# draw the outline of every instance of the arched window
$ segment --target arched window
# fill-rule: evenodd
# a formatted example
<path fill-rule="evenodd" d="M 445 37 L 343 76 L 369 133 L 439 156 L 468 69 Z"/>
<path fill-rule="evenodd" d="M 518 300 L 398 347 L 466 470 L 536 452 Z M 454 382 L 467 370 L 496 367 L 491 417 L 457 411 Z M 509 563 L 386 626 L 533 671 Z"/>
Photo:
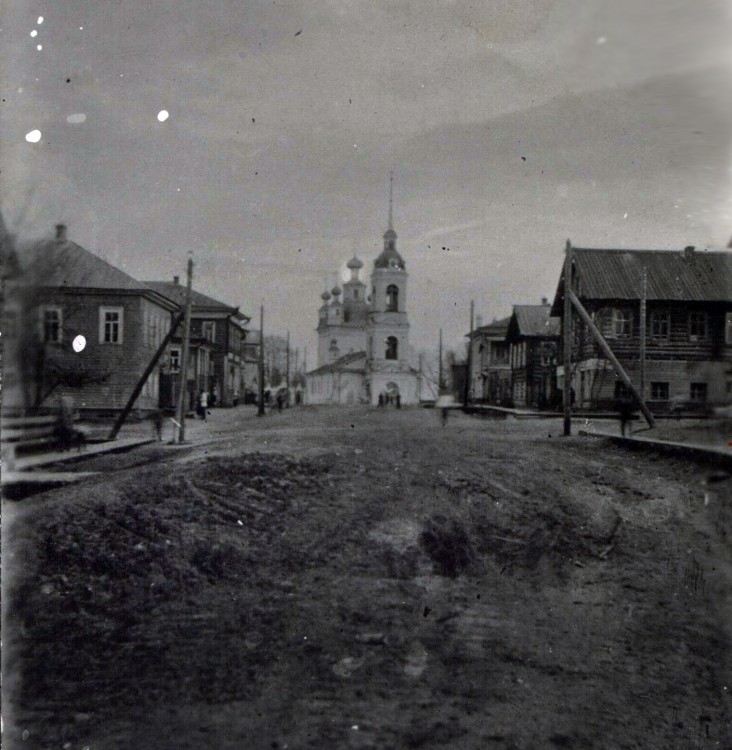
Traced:
<path fill-rule="evenodd" d="M 392 360 L 398 359 L 398 342 L 396 337 L 391 336 L 386 339 L 386 346 L 385 359 Z"/>
<path fill-rule="evenodd" d="M 392 284 L 387 287 L 386 294 L 386 311 L 398 311 L 398 301 L 399 291 L 397 285 Z"/>

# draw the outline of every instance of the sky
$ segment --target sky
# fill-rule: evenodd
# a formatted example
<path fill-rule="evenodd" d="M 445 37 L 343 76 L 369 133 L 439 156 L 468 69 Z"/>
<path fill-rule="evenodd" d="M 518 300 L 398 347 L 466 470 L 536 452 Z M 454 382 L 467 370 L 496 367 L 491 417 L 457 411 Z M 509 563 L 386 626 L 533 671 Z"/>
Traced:
<path fill-rule="evenodd" d="M 65 222 L 71 239 L 141 280 L 183 278 L 188 252 L 194 254 L 194 288 L 242 309 L 256 323 L 263 303 L 266 332 L 291 335 L 292 347 L 308 347 L 313 368 L 319 295 L 355 253 L 363 259 L 366 282 L 386 229 L 390 171 L 394 173 L 394 226 L 409 275 L 410 340 L 415 349 L 435 349 L 440 327 L 448 347 L 458 347 L 468 329 L 470 300 L 484 323 L 510 314 L 512 304 L 538 303 L 555 292 L 566 239 L 579 246 L 650 248 L 725 247 L 732 234 L 732 98 L 730 91 L 732 0 L 299 0 L 154 0 L 6 0 L 0 19 L 0 207 L 11 230 L 25 239 L 51 235 L 55 224 Z"/>

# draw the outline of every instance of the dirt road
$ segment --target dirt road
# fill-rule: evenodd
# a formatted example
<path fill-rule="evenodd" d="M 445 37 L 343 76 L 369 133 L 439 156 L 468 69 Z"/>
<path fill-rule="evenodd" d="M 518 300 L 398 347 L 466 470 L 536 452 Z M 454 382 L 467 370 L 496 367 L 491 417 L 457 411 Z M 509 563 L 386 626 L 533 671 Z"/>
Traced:
<path fill-rule="evenodd" d="M 84 468 L 107 472 L 79 485 L 3 506 L 4 603 L 4 741 L 9 748 L 169 749 L 180 748 L 515 748 L 732 748 L 730 649 L 732 554 L 729 543 L 731 479 L 700 465 L 621 449 L 596 440 L 559 437 L 558 423 L 483 420 L 455 413 L 443 428 L 435 411 L 302 408 L 256 421 L 249 412 L 215 412 L 207 426 L 195 426 L 194 447 L 182 450 L 153 446 L 122 457 L 89 460 Z"/>

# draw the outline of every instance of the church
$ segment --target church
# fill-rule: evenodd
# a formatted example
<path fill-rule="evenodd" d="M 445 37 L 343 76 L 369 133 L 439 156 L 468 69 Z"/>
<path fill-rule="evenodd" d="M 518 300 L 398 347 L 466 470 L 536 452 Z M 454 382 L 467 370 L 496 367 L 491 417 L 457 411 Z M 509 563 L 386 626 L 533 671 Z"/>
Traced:
<path fill-rule="evenodd" d="M 319 308 L 318 333 L 318 367 L 307 374 L 306 402 L 310 404 L 378 404 L 380 394 L 386 402 L 408 405 L 419 403 L 421 380 L 419 372 L 410 366 L 409 327 L 407 312 L 407 277 L 406 264 L 396 247 L 397 235 L 392 226 L 392 201 L 390 196 L 388 227 L 384 235 L 384 248 L 373 264 L 370 290 L 359 276 L 364 264 L 357 256 L 346 263 L 350 276 L 341 289 L 338 284 L 321 294 L 323 305 Z"/>

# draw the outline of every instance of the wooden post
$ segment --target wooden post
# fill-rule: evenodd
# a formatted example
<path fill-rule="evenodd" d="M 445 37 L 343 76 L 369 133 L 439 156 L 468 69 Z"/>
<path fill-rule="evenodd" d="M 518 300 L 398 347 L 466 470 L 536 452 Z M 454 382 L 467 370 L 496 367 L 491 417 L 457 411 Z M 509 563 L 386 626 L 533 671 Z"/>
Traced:
<path fill-rule="evenodd" d="M 640 303 L 640 331 L 639 354 L 639 391 L 642 399 L 645 399 L 646 359 L 646 338 L 647 334 L 646 330 L 647 322 L 647 270 L 644 266 L 642 278 L 642 293 Z"/>
<path fill-rule="evenodd" d="M 441 394 L 444 389 L 443 374 L 443 354 L 442 331 L 440 327 L 439 332 L 438 364 L 438 398 Z"/>
<path fill-rule="evenodd" d="M 472 362 L 472 339 L 474 315 L 474 301 L 470 300 L 469 340 L 466 365 L 466 372 L 464 388 L 464 409 L 467 409 L 469 404 Z"/>
<path fill-rule="evenodd" d="M 157 362 L 164 352 L 176 330 L 184 318 L 185 313 L 181 312 L 174 320 L 168 332 L 138 381 L 124 408 L 118 417 L 108 437 L 109 441 L 115 439 L 139 395 L 145 383 L 152 372 Z"/>
<path fill-rule="evenodd" d="M 179 424 L 179 430 L 178 443 L 181 444 L 185 442 L 185 423 L 187 408 L 186 402 L 187 394 L 187 380 L 188 362 L 190 351 L 191 300 L 193 265 L 192 255 L 189 254 L 187 266 L 187 283 L 186 298 L 184 312 L 184 323 L 181 364 L 181 379 L 177 413 L 177 420 Z"/>
<path fill-rule="evenodd" d="M 258 380 L 258 416 L 262 416 L 265 414 L 264 401 L 264 331 L 263 327 L 264 323 L 264 308 L 262 304 L 260 307 L 260 340 L 259 357 Z"/>
<path fill-rule="evenodd" d="M 287 408 L 290 404 L 290 333 L 288 329 L 286 337 L 286 400 L 285 404 Z"/>
<path fill-rule="evenodd" d="M 570 240 L 566 241 L 564 272 L 564 290 L 562 323 L 563 327 L 562 335 L 563 341 L 563 368 L 564 372 L 563 395 L 563 434 L 567 436 L 571 435 L 571 358 L 572 336 L 572 309 L 569 297 L 572 284 L 572 248 Z"/>
<path fill-rule="evenodd" d="M 648 424 L 652 429 L 655 425 L 655 420 L 652 414 L 646 405 L 641 395 L 634 385 L 610 347 L 573 291 L 566 292 L 572 304 L 588 327 L 604 353 L 613 365 L 618 375 L 631 393 L 636 401 Z"/>

